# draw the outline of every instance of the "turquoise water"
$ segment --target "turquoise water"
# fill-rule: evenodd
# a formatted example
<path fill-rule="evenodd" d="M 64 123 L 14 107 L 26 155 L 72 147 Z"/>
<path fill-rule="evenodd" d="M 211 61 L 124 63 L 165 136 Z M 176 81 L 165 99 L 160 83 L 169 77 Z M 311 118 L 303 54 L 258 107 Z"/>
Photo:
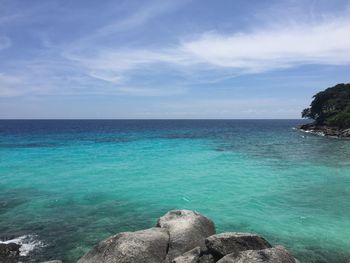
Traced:
<path fill-rule="evenodd" d="M 19 236 L 28 235 L 40 241 L 40 245 L 23 260 L 28 262 L 46 259 L 61 259 L 65 262 L 73 262 L 100 240 L 121 231 L 136 230 L 153 226 L 158 218 L 168 210 L 181 208 L 197 210 L 214 220 L 218 231 L 249 231 L 261 234 L 274 244 L 282 244 L 292 251 L 302 262 L 350 262 L 350 141 L 314 136 L 299 132 L 292 128 L 303 122 L 299 120 L 193 121 L 0 121 L 0 236 Z"/>

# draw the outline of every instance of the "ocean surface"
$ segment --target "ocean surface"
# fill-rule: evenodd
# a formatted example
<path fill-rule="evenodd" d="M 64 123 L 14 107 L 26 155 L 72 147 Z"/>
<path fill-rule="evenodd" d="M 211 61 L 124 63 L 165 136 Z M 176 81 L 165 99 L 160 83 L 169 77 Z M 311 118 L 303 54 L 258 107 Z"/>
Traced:
<path fill-rule="evenodd" d="M 229 231 L 255 232 L 261 234 L 274 244 L 283 244 L 302 262 L 335 263 L 350 262 L 350 140 L 340 140 L 303 133 L 293 128 L 304 122 L 299 120 L 91 120 L 1 120 L 0 125 L 0 239 L 6 240 L 16 239 L 23 243 L 23 262 L 37 262 L 41 260 L 60 259 L 67 263 L 74 262 L 100 240 L 121 231 L 133 231 L 154 226 L 158 217 L 172 209 L 190 209 L 197 210 L 215 221 L 218 232 Z"/>

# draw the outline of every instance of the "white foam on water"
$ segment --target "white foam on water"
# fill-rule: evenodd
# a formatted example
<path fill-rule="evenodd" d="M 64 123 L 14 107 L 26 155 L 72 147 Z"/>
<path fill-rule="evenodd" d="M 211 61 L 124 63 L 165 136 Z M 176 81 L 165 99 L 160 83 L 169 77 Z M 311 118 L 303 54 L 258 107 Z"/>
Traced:
<path fill-rule="evenodd" d="M 0 243 L 7 244 L 11 243 L 15 243 L 21 245 L 20 250 L 20 256 L 26 256 L 32 251 L 36 248 L 41 247 L 45 246 L 44 245 L 40 240 L 36 239 L 36 236 L 32 235 L 25 235 L 12 239 L 4 241 L 1 241 L 0 239 Z"/>
<path fill-rule="evenodd" d="M 301 130 L 303 129 L 299 130 L 305 133 L 312 134 L 313 134 L 321 136 L 325 136 L 325 133 L 320 131 L 310 130 Z"/>

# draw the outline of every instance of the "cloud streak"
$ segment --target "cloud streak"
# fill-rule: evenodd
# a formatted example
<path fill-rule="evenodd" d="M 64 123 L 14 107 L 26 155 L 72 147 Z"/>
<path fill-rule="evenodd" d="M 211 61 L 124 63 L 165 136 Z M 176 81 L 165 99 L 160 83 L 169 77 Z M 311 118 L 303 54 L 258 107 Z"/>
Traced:
<path fill-rule="evenodd" d="M 336 20 L 325 21 L 319 24 L 304 24 L 287 26 L 282 26 L 278 28 L 262 29 L 253 31 L 249 33 L 224 34 L 212 33 L 205 33 L 199 38 L 182 44 L 180 50 L 185 53 L 194 58 L 194 61 L 220 67 L 225 67 L 239 69 L 249 72 L 258 72 L 307 64 L 316 64 L 339 65 L 350 64 L 350 20 L 340 19 Z"/>
<path fill-rule="evenodd" d="M 166 0 L 164 1 L 156 1 L 149 4 L 139 8 L 131 14 L 123 19 L 117 21 L 101 28 L 97 31 L 95 37 L 100 37 L 116 33 L 120 31 L 129 30 L 141 26 L 145 24 L 156 17 L 164 14 L 171 11 L 184 4 L 186 2 L 180 1 L 170 1 Z"/>
<path fill-rule="evenodd" d="M 286 25 L 272 28 L 263 28 L 246 32 L 221 34 L 216 32 L 205 32 L 195 39 L 180 42 L 170 47 L 164 47 L 156 50 L 152 49 L 109 49 L 87 56 L 67 52 L 63 55 L 68 59 L 74 61 L 84 68 L 91 77 L 118 84 L 122 83 L 126 80 L 129 73 L 152 69 L 156 70 L 164 64 L 180 72 L 200 72 L 204 70 L 229 70 L 230 74 L 245 74 L 258 73 L 310 64 L 327 65 L 350 65 L 350 19 L 333 19 L 318 23 Z M 185 77 L 191 77 L 190 73 Z"/>

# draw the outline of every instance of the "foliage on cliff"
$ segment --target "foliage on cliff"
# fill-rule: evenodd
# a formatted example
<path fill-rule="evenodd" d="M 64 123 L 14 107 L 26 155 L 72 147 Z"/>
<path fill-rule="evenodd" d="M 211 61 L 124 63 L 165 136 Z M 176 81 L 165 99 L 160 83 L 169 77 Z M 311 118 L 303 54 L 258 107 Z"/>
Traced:
<path fill-rule="evenodd" d="M 350 128 L 350 84 L 337 84 L 336 86 L 328 88 L 325 90 L 320 92 L 313 96 L 313 100 L 309 108 L 304 109 L 302 112 L 302 117 L 314 119 L 316 125 L 323 125 L 340 128 L 342 129 L 346 128 Z"/>

